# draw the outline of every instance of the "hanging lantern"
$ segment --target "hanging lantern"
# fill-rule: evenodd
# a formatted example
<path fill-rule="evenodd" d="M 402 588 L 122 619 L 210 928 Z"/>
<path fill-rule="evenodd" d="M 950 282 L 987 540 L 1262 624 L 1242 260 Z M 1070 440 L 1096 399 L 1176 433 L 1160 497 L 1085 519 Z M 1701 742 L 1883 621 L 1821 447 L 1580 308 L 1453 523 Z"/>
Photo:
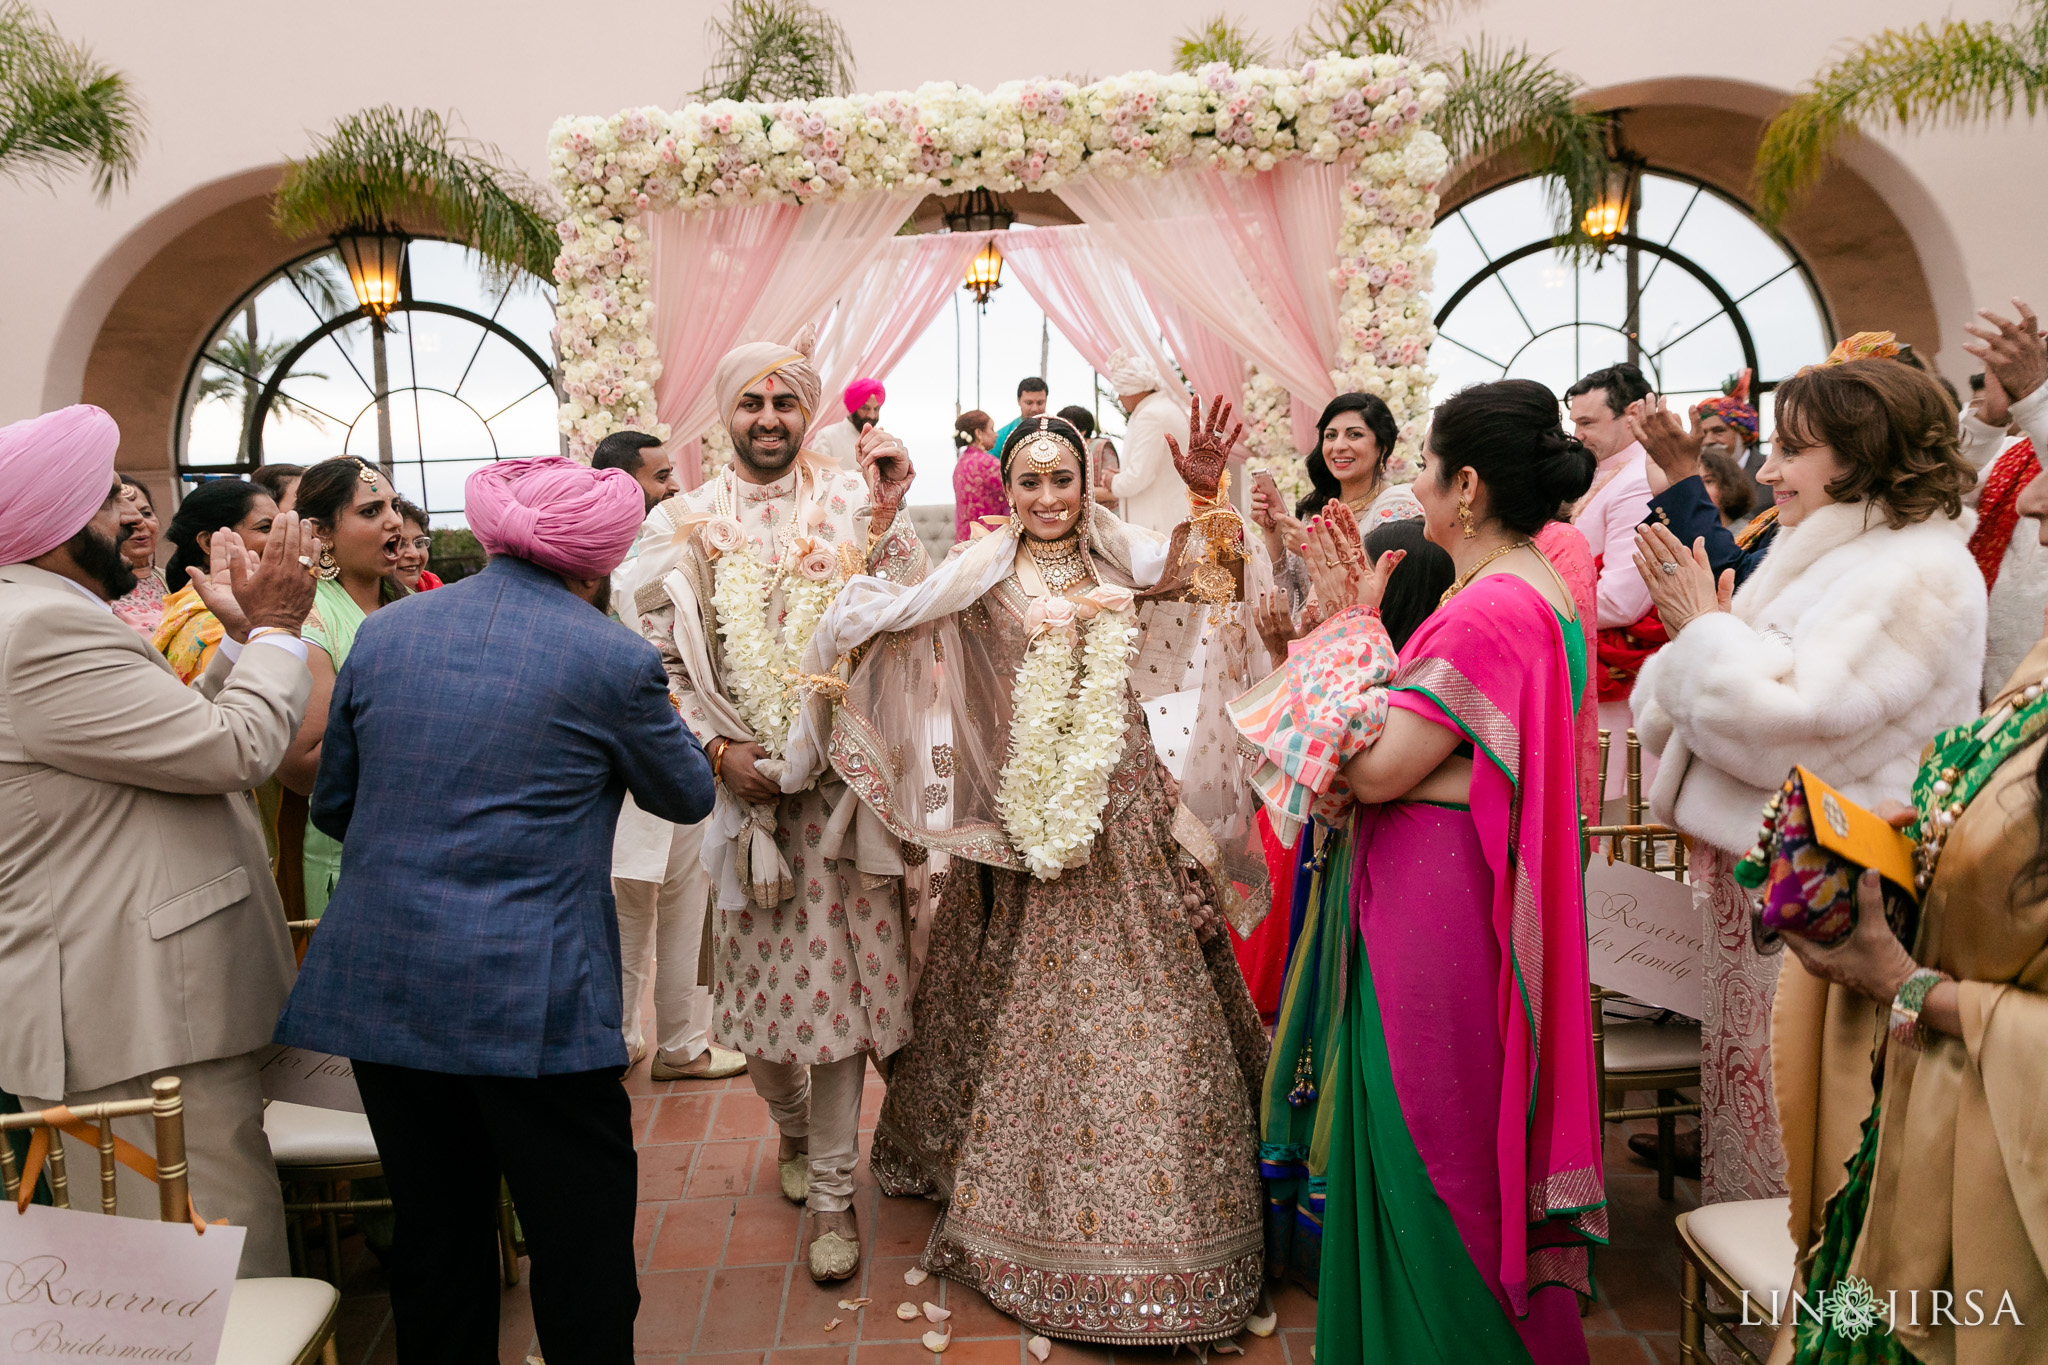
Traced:
<path fill-rule="evenodd" d="M 1600 190 L 1580 222 L 1584 232 L 1603 253 L 1617 240 L 1632 231 L 1635 202 L 1644 162 L 1628 152 L 1621 142 L 1618 124 L 1610 122 L 1607 139 L 1608 163 Z"/>
<path fill-rule="evenodd" d="M 399 301 L 403 286 L 404 263 L 408 239 L 404 234 L 386 231 L 367 230 L 337 235 L 334 245 L 346 271 L 357 303 L 380 325 Z"/>
<path fill-rule="evenodd" d="M 964 287 L 973 293 L 977 305 L 985 309 L 990 295 L 1000 286 L 1003 257 L 992 240 L 968 263 Z"/>

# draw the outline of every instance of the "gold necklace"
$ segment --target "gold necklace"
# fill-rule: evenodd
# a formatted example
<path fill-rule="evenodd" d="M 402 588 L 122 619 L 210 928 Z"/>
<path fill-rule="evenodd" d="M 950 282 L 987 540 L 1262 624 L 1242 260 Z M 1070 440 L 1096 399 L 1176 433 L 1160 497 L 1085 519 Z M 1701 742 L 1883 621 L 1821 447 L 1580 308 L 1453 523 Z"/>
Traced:
<path fill-rule="evenodd" d="M 1508 543 L 1488 553 L 1457 579 L 1440 597 L 1439 606 L 1445 605 L 1459 592 L 1469 585 L 1487 565 L 1518 549 L 1531 545 L 1532 541 L 1524 539 Z"/>
<path fill-rule="evenodd" d="M 1381 483 L 1377 481 L 1368 491 L 1357 499 L 1344 499 L 1345 505 L 1353 512 L 1355 517 L 1364 517 L 1382 489 Z"/>
<path fill-rule="evenodd" d="M 1025 542 L 1041 578 L 1051 593 L 1062 594 L 1076 584 L 1087 580 L 1091 575 L 1081 544 L 1081 537 L 1077 533 L 1056 541 L 1044 541 L 1026 536 Z"/>

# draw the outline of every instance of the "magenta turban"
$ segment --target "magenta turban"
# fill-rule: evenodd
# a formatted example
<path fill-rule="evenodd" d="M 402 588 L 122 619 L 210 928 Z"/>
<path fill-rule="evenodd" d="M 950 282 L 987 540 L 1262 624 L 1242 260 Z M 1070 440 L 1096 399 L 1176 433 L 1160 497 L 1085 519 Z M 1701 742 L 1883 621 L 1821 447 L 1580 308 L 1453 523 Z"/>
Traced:
<path fill-rule="evenodd" d="M 470 474 L 465 486 L 465 512 L 470 528 L 487 554 L 513 556 L 570 577 L 590 579 L 607 577 L 625 558 L 645 517 L 644 494 L 637 480 L 623 469 L 598 470 L 559 456 L 497 461 Z"/>
<path fill-rule="evenodd" d="M 855 380 L 843 391 L 843 402 L 847 413 L 851 414 L 866 404 L 869 399 L 886 402 L 885 388 L 879 380 L 863 377 Z"/>
<path fill-rule="evenodd" d="M 119 431 L 113 418 L 97 406 L 75 405 L 0 428 L 0 566 L 25 563 L 58 548 L 86 526 L 106 502 L 114 484 Z"/>

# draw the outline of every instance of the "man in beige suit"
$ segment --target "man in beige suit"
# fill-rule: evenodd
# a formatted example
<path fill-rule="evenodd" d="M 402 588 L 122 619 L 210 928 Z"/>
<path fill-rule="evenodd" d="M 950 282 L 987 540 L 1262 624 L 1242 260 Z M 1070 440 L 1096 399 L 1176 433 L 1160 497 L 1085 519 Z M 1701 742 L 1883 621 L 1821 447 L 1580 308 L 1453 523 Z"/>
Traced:
<path fill-rule="evenodd" d="M 263 1128 L 257 1068 L 292 980 L 293 956 L 249 790 L 275 770 L 301 720 L 311 687 L 298 630 L 312 602 L 311 541 L 287 513 L 253 568 L 230 532 L 215 535 L 216 580 L 201 587 L 229 636 L 203 679 L 187 690 L 159 654 L 107 605 L 134 586 L 118 546 L 136 520 L 113 474 L 118 431 L 104 411 L 82 405 L 0 429 L 0 1002 L 0 1085 L 30 1108 L 146 1097 L 153 1078 L 173 1073 L 183 1081 L 192 1196 L 200 1215 L 247 1227 L 241 1275 L 288 1274 L 280 1191 Z M 146 1119 L 118 1125 L 137 1146 L 152 1148 Z M 126 1198 L 122 1211 L 154 1218 L 155 1200 Z"/>

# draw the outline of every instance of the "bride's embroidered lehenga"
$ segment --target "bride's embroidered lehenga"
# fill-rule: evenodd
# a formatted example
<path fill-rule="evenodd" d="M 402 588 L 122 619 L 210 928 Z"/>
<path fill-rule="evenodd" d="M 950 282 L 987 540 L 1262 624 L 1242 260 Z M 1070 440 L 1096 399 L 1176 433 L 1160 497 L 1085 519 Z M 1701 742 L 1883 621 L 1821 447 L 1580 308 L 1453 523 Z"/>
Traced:
<path fill-rule="evenodd" d="M 1188 680 L 1158 661 L 1175 655 L 1169 637 L 1217 611 L 1188 673 L 1211 672 L 1245 641 L 1233 609 L 1148 603 L 1147 637 L 1120 692 L 1123 724 L 1094 836 L 1049 880 L 1032 874 L 994 803 L 1010 743 L 1016 685 L 1046 593 L 1016 532 L 1006 528 L 960 552 L 918 590 L 859 581 L 820 628 L 818 654 L 870 640 L 830 730 L 830 763 L 901 838 L 952 854 L 913 1011 L 913 1040 L 895 1058 L 869 1161 L 886 1193 L 945 1200 L 922 1264 L 983 1292 L 996 1307 L 1043 1334 L 1095 1342 L 1198 1343 L 1238 1332 L 1261 1292 L 1262 1232 L 1255 1098 L 1265 1064 L 1265 1036 L 1225 933 L 1201 941 L 1183 899 L 1192 890 L 1222 905 L 1264 866 L 1248 803 L 1227 789 L 1237 761 L 1220 703 L 1173 712 L 1191 733 L 1181 792 L 1169 791 L 1141 706 Z M 1083 522 L 1091 575 L 1101 584 L 1144 587 L 1163 571 L 1162 546 L 1098 511 Z M 1203 823 L 1221 800 L 1237 810 Z"/>

